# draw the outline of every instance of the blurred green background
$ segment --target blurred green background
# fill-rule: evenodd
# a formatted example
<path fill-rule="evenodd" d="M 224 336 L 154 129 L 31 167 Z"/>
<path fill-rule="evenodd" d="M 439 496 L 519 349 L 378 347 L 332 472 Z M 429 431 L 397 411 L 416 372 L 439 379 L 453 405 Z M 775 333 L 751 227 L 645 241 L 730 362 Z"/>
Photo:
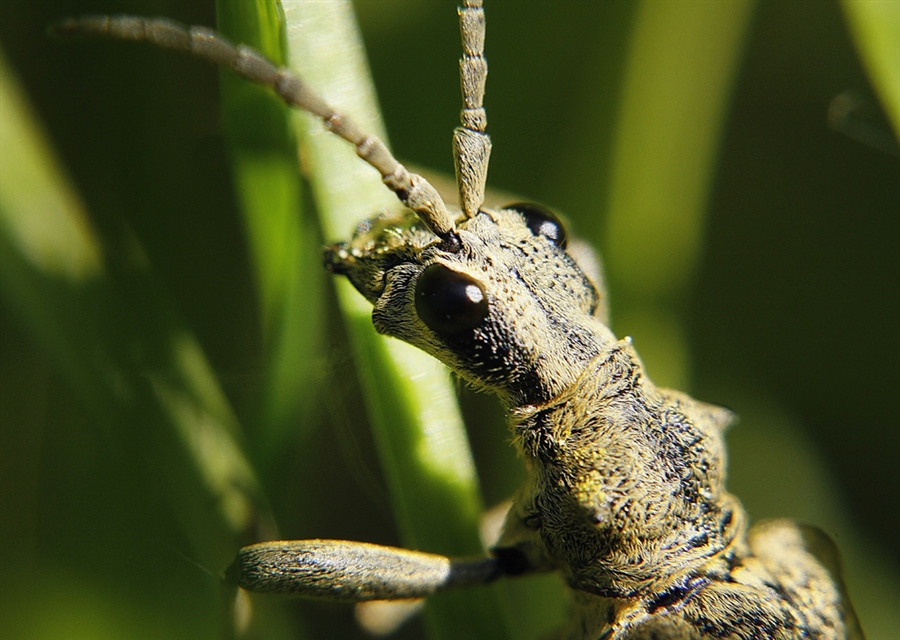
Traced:
<path fill-rule="evenodd" d="M 97 244 L 86 243 L 84 275 L 100 254 L 109 270 L 105 285 L 71 291 L 62 280 L 21 268 L 5 235 L 0 313 L 0 634 L 5 638 L 214 638 L 222 628 L 217 576 L 240 544 L 265 537 L 275 521 L 283 537 L 333 537 L 400 543 L 326 273 L 317 268 L 320 239 L 312 216 L 297 217 L 305 252 L 292 267 L 294 315 L 272 316 L 255 270 L 241 213 L 219 108 L 218 75 L 202 63 L 143 47 L 105 41 L 62 45 L 45 38 L 45 26 L 59 17 L 97 12 L 166 15 L 189 23 L 216 24 L 213 2 L 8 2 L 0 4 L 0 44 L 96 233 Z M 850 590 L 869 638 L 891 638 L 900 627 L 898 433 L 900 277 L 900 162 L 890 124 L 860 60 L 839 2 L 734 2 L 724 14 L 695 13 L 695 3 L 669 3 L 670 15 L 636 3 L 526 2 L 488 1 L 489 128 L 494 144 L 489 184 L 561 210 L 606 256 L 615 332 L 633 336 L 653 380 L 736 410 L 742 421 L 729 433 L 730 485 L 754 518 L 786 516 L 818 524 L 835 538 L 843 553 Z M 356 7 L 393 148 L 402 160 L 451 173 L 450 134 L 458 115 L 458 30 L 453 2 L 370 0 Z M 522 477 L 495 402 L 462 389 L 461 393 L 486 504 L 507 498 Z M 258 637 L 355 637 L 350 606 L 255 600 Z M 272 344 L 272 317 L 300 317 L 292 338 Z M 857 105 L 841 132 L 828 125 L 829 106 Z M 181 427 L 211 417 L 210 439 L 199 444 Z M 528 607 L 535 633 L 560 611 Z M 420 637 L 424 630 L 416 620 L 397 637 Z M 197 464 L 227 457 L 224 472 Z"/>

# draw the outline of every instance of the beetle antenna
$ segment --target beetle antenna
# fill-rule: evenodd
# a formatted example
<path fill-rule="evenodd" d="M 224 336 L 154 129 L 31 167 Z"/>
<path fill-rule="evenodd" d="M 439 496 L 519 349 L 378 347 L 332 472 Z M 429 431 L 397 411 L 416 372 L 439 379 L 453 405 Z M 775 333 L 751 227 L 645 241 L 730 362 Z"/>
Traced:
<path fill-rule="evenodd" d="M 51 26 L 50 33 L 56 37 L 97 36 L 124 40 L 148 42 L 163 48 L 190 54 L 231 70 L 244 79 L 270 88 L 290 106 L 304 110 L 322 119 L 328 130 L 354 145 L 358 156 L 379 172 L 385 185 L 393 191 L 401 202 L 413 211 L 431 231 L 444 240 L 456 237 L 455 221 L 435 188 L 424 177 L 411 172 L 394 157 L 380 138 L 364 131 L 347 116 L 335 110 L 289 69 L 276 65 L 256 50 L 244 45 L 235 45 L 211 29 L 196 26 L 190 27 L 168 19 L 131 16 L 86 16 L 67 19 Z"/>
<path fill-rule="evenodd" d="M 492 141 L 486 133 L 487 119 L 483 101 L 488 68 L 484 53 L 485 31 L 485 17 L 481 0 L 465 0 L 464 6 L 459 9 L 460 28 L 464 54 L 459 63 L 463 105 L 460 115 L 461 126 L 454 131 L 453 144 L 454 160 L 461 207 L 466 217 L 470 218 L 476 215 L 484 202 L 486 181 Z"/>

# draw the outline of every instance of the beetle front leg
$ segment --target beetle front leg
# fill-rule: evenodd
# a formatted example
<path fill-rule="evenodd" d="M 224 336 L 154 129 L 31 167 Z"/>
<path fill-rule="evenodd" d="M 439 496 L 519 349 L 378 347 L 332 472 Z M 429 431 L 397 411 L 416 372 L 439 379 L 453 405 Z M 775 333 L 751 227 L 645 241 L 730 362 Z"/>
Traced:
<path fill-rule="evenodd" d="M 441 589 L 486 584 L 503 575 L 502 560 L 490 557 L 464 558 L 453 559 L 440 555 L 366 543 L 337 540 L 312 539 L 310 540 L 265 542 L 243 547 L 225 574 L 226 581 L 251 592 L 358 602 L 365 601 L 423 598 Z"/>

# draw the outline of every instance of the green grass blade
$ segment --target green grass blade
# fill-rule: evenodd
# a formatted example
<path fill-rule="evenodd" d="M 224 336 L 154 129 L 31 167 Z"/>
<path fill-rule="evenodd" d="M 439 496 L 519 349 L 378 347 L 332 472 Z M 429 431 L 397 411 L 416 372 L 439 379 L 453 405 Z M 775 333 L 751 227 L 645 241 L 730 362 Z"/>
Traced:
<path fill-rule="evenodd" d="M 148 409 L 177 434 L 218 505 L 219 511 L 235 536 L 256 525 L 255 478 L 238 445 L 239 427 L 200 349 L 184 327 L 152 276 L 139 263 L 132 274 L 113 273 L 99 250 L 100 242 L 28 111 L 17 84 L 3 68 L 3 194 L 0 203 L 0 236 L 4 245 L 2 287 L 5 300 L 13 306 L 70 379 L 84 401 L 100 416 L 121 418 Z M 140 326 L 134 315 L 148 309 L 156 309 L 146 326 Z M 131 359 L 136 355 L 147 358 L 143 363 Z M 136 377 L 130 372 L 143 371 L 145 375 Z M 133 287 L 126 294 L 121 287 Z"/>
<path fill-rule="evenodd" d="M 376 335 L 370 321 L 371 308 L 346 282 L 338 281 L 338 296 L 344 313 L 394 511 L 405 544 L 414 548 L 454 555 L 480 553 L 478 525 L 481 508 L 478 483 L 449 376 L 445 368 L 426 355 L 403 344 Z M 285 2 L 291 65 L 333 105 L 343 108 L 367 130 L 384 135 L 375 104 L 374 91 L 365 66 L 363 51 L 349 3 Z M 305 134 L 302 148 L 309 161 L 310 178 L 327 240 L 346 239 L 358 221 L 394 203 L 394 196 L 382 185 L 376 172 L 362 163 L 349 145 L 324 132 L 321 123 L 303 114 L 297 114 Z M 466 592 L 442 594 L 429 600 L 426 613 L 433 637 L 501 638 L 505 635 L 497 599 L 478 588 Z"/>
<path fill-rule="evenodd" d="M 900 2 L 882 2 L 859 0 L 844 0 L 842 4 L 856 45 L 872 83 L 880 95 L 882 106 L 892 122 L 895 137 L 900 138 Z"/>
<path fill-rule="evenodd" d="M 287 106 L 268 90 L 251 84 L 224 69 L 221 76 L 223 123 L 229 143 L 236 186 L 256 280 L 265 362 L 259 416 L 252 430 L 251 444 L 263 468 L 291 442 L 292 432 L 311 428 L 315 421 L 313 412 L 323 341 L 323 280 L 320 241 L 311 218 L 303 215 L 301 183 L 292 123 Z M 274 2 L 260 0 L 253 2 L 218 0 L 217 11 L 219 30 L 233 41 L 253 46 L 275 61 L 283 64 L 283 16 Z"/>
<path fill-rule="evenodd" d="M 688 351 L 679 318 L 665 311 L 666 304 L 685 298 L 697 269 L 703 240 L 707 205 L 713 183 L 720 140 L 754 4 L 751 0 L 723 3 L 677 3 L 641 2 L 636 15 L 620 100 L 613 154 L 604 255 L 612 290 L 616 292 L 613 309 L 616 325 L 639 339 L 638 345 L 658 383 L 686 389 L 690 381 Z"/>

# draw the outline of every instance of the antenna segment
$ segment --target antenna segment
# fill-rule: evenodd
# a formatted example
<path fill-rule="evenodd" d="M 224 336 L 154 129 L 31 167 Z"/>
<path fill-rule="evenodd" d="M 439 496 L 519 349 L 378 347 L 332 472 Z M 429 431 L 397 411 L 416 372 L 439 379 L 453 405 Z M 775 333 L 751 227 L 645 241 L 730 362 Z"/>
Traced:
<path fill-rule="evenodd" d="M 463 47 L 463 56 L 460 60 L 460 74 L 463 105 L 460 115 L 461 126 L 454 131 L 453 144 L 454 160 L 461 207 L 466 217 L 471 218 L 477 214 L 484 201 L 486 181 L 491 145 L 490 137 L 486 134 L 487 118 L 483 103 L 487 73 L 487 63 L 484 53 L 485 29 L 485 18 L 481 0 L 465 0 L 464 6 L 459 9 L 460 28 Z"/>

